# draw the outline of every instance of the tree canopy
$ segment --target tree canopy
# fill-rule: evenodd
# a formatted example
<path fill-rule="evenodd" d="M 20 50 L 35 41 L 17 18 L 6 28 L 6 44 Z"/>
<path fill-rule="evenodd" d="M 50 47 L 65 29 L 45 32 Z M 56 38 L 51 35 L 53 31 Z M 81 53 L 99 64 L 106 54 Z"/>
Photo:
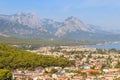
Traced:
<path fill-rule="evenodd" d="M 9 46 L 5 44 L 0 43 L 0 69 L 7 69 L 12 70 L 20 68 L 25 69 L 33 69 L 37 67 L 41 67 L 39 66 L 44 67 L 55 66 L 59 66 L 62 67 L 74 65 L 74 61 L 71 61 L 65 58 L 52 57 L 50 56 L 40 55 L 26 51 L 19 49 L 15 47 Z"/>
<path fill-rule="evenodd" d="M 12 74 L 9 70 L 1 69 L 0 70 L 0 80 L 11 80 L 12 76 Z"/>

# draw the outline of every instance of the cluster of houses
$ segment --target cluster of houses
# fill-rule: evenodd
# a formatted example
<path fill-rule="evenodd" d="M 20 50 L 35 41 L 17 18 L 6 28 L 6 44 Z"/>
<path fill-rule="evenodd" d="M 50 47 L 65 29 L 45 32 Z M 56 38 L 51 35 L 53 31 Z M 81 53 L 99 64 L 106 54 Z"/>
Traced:
<path fill-rule="evenodd" d="M 116 52 L 111 52 L 106 50 L 102 50 L 102 53 L 101 53 L 96 49 L 85 48 L 81 48 L 77 46 L 60 46 L 60 48 L 56 50 L 55 47 L 43 47 L 37 50 L 30 51 L 39 54 L 52 56 L 63 57 L 67 58 L 71 60 L 75 60 L 75 65 L 73 66 L 63 68 L 58 66 L 57 67 L 55 66 L 43 68 L 37 68 L 33 71 L 23 70 L 17 70 L 13 71 L 13 78 L 17 80 L 24 80 L 22 79 L 31 80 L 115 80 L 115 79 L 120 77 L 120 68 L 116 66 L 120 60 L 120 54 Z M 77 53 L 72 54 L 69 52 L 73 52 L 73 51 Z M 56 71 L 51 71 L 54 70 Z"/>

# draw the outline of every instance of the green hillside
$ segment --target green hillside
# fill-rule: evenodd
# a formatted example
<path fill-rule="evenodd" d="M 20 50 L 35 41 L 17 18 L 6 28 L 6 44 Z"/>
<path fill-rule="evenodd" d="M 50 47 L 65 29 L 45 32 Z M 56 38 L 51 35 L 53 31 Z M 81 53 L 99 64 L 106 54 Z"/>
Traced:
<path fill-rule="evenodd" d="M 52 57 L 48 56 L 38 55 L 34 53 L 26 52 L 28 51 L 21 50 L 17 48 L 13 47 L 0 43 L 0 69 L 9 69 L 11 70 L 20 68 L 25 69 L 34 69 L 36 67 L 41 67 L 39 66 L 43 67 L 54 66 L 59 66 L 63 67 L 67 66 L 74 65 L 74 61 L 69 61 L 68 59 L 62 58 Z"/>
<path fill-rule="evenodd" d="M 62 44 L 62 46 L 66 45 L 64 46 L 68 45 L 66 46 L 73 45 L 71 46 L 78 45 L 78 46 L 81 45 L 89 45 L 98 43 L 101 41 L 94 41 L 82 40 L 78 40 L 76 41 L 72 39 L 67 38 L 61 39 L 40 39 L 36 38 L 38 39 L 34 38 L 22 38 L 10 37 L 6 37 L 0 36 L 0 43 L 4 43 L 12 45 L 32 45 L 34 47 L 39 46 L 37 47 L 44 46 L 61 46 Z"/>

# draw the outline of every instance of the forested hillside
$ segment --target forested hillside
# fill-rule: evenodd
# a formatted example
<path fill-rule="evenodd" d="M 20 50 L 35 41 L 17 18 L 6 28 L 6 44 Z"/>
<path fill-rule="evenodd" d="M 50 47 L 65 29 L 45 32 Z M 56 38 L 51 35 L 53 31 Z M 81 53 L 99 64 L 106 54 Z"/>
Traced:
<path fill-rule="evenodd" d="M 74 61 L 71 61 L 67 59 L 63 58 L 52 57 L 48 56 L 38 55 L 34 53 L 26 52 L 28 51 L 21 50 L 17 48 L 13 47 L 0 43 L 0 69 L 7 69 L 11 70 L 20 68 L 25 69 L 33 69 L 37 67 L 41 67 L 39 66 L 43 67 L 54 66 L 59 66 L 63 67 L 67 66 L 74 65 Z"/>

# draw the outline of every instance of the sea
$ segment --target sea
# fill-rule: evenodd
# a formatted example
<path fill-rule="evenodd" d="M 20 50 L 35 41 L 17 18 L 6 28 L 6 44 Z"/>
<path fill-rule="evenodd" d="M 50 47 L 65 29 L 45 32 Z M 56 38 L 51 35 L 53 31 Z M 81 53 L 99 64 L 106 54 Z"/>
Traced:
<path fill-rule="evenodd" d="M 120 50 L 120 43 L 114 43 L 110 44 L 101 44 L 88 46 L 89 48 L 93 48 L 104 49 L 108 50 L 113 49 Z"/>

